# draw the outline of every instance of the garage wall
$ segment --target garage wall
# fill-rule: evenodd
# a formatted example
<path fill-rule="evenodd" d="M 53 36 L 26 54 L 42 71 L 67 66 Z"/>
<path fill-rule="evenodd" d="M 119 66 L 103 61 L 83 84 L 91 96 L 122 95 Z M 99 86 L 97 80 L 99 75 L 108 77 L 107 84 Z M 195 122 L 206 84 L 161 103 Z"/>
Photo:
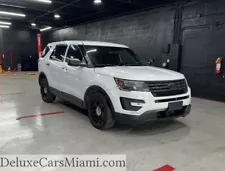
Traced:
<path fill-rule="evenodd" d="M 170 8 L 163 8 L 115 18 L 107 20 L 60 30 L 42 34 L 43 42 L 45 45 L 49 42 L 63 40 L 95 40 L 115 42 L 119 43 L 126 44 L 135 50 L 138 54 L 146 59 L 152 58 L 156 58 L 156 66 L 160 66 L 162 59 L 174 57 L 170 54 L 162 53 L 162 48 L 169 44 L 178 43 L 182 48 L 179 58 L 174 58 L 180 65 L 180 72 L 184 73 L 188 80 L 190 87 L 192 88 L 193 96 L 195 96 L 217 100 L 225 101 L 225 79 L 219 76 L 214 73 L 215 65 L 215 61 L 217 57 L 225 57 L 225 4 L 224 0 L 203 0 L 181 5 L 180 7 L 175 10 L 171 10 Z M 177 55 L 176 48 L 173 52 Z"/>
<path fill-rule="evenodd" d="M 182 38 L 181 45 L 182 43 L 182 53 L 181 72 L 183 72 L 187 78 L 191 87 L 192 87 L 193 95 L 197 96 L 216 100 L 225 101 L 225 81 L 222 77 L 215 74 L 215 62 L 218 57 L 225 57 L 225 1 L 221 0 L 214 1 L 194 4 L 184 8 L 183 13 L 183 19 L 182 30 L 181 34 Z"/>
<path fill-rule="evenodd" d="M 173 30 L 174 21 L 173 23 L 174 11 L 170 10 L 167 8 L 160 9 L 138 13 L 136 14 L 124 16 L 102 21 L 97 22 L 74 27 L 60 30 L 48 33 L 43 33 L 42 36 L 43 44 L 45 45 L 50 42 L 54 41 L 65 40 L 84 40 L 105 41 L 114 42 L 128 45 L 129 46 L 136 51 L 139 55 L 147 60 L 150 58 L 157 58 L 161 57 L 161 52 L 164 45 L 172 42 Z"/>
<path fill-rule="evenodd" d="M 11 62 L 10 55 L 12 56 L 12 69 L 16 68 L 18 63 L 21 63 L 22 65 L 23 70 L 29 70 L 27 71 L 37 70 L 37 40 L 36 35 L 37 33 L 30 30 L 24 30 L 4 29 L 0 29 L 0 55 L 4 54 L 4 58 L 2 58 L 2 61 L 3 69 L 6 70 L 11 66 Z"/>

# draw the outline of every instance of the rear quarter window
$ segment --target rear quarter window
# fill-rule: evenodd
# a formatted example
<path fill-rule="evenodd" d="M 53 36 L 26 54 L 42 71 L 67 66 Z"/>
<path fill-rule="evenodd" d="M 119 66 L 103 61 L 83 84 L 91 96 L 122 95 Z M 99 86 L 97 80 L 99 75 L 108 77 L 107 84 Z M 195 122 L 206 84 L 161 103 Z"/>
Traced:
<path fill-rule="evenodd" d="M 46 46 L 42 52 L 41 57 L 41 58 L 45 58 L 45 57 L 50 50 L 51 47 L 50 46 Z"/>

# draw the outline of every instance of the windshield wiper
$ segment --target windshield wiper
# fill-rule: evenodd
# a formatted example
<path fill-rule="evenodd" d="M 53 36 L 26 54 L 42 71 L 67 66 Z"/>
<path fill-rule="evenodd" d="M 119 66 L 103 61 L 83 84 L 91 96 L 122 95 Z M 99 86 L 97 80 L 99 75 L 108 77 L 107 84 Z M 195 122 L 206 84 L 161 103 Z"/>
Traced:
<path fill-rule="evenodd" d="M 117 66 L 119 65 L 107 64 L 96 64 L 95 67 L 102 67 L 113 66 Z"/>
<path fill-rule="evenodd" d="M 125 64 L 122 66 L 144 66 L 141 64 Z"/>
<path fill-rule="evenodd" d="M 122 64 L 118 65 L 110 64 L 96 64 L 95 67 L 109 67 L 122 66 L 145 66 L 141 64 Z"/>

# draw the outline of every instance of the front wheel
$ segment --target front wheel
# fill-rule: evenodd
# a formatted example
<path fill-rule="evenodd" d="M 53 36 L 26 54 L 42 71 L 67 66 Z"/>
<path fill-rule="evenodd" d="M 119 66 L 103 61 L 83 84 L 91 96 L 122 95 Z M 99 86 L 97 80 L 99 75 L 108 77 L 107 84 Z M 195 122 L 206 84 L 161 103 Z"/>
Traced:
<path fill-rule="evenodd" d="M 98 129 L 103 130 L 111 128 L 115 125 L 115 119 L 113 118 L 112 111 L 109 106 L 107 102 L 107 101 L 103 95 L 104 94 L 98 93 L 96 93 L 92 95 L 91 94 L 88 100 L 88 113 L 90 121 L 94 127 Z"/>
<path fill-rule="evenodd" d="M 46 78 L 42 78 L 40 81 L 40 90 L 43 101 L 47 103 L 51 103 L 55 101 L 56 97 L 50 90 L 47 79 Z"/>

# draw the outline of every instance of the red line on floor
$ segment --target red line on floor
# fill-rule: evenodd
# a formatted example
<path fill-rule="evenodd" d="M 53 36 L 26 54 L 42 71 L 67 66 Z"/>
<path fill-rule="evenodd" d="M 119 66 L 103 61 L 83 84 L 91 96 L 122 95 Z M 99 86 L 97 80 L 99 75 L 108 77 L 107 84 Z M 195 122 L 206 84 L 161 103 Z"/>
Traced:
<path fill-rule="evenodd" d="M 169 165 L 166 165 L 162 167 L 152 171 L 172 171 L 176 169 L 174 168 L 173 167 Z"/>
<path fill-rule="evenodd" d="M 63 111 L 59 111 L 55 112 L 48 113 L 36 114 L 23 116 L 16 118 L 16 120 L 20 120 L 23 119 L 36 117 L 40 116 L 44 116 L 53 115 L 66 113 Z"/>

